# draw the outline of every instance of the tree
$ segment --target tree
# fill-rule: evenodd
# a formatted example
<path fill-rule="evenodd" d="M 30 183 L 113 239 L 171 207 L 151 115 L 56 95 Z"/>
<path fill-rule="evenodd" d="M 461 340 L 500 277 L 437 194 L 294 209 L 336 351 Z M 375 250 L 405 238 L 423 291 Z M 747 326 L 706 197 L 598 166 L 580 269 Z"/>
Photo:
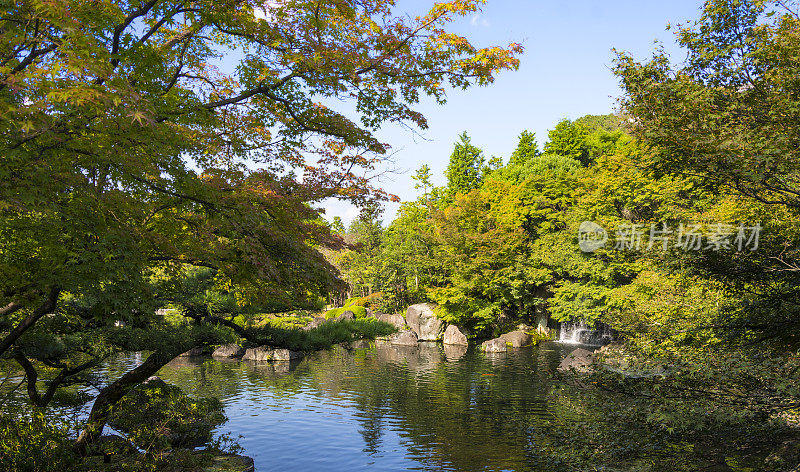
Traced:
<path fill-rule="evenodd" d="M 485 159 L 482 150 L 474 146 L 466 132 L 463 132 L 459 137 L 459 141 L 454 144 L 454 149 L 450 157 L 449 163 L 446 170 L 446 175 L 448 182 L 448 192 L 454 196 L 458 194 L 465 194 L 474 189 L 477 189 L 481 184 Z"/>
<path fill-rule="evenodd" d="M 517 147 L 510 157 L 509 164 L 516 165 L 524 165 L 532 159 L 540 155 L 535 134 L 526 130 L 520 134 Z"/>
<path fill-rule="evenodd" d="M 589 163 L 589 153 L 585 141 L 588 134 L 588 129 L 583 125 L 565 118 L 557 124 L 554 129 L 550 130 L 548 134 L 549 139 L 544 148 L 544 153 L 550 153 L 566 157 L 580 161 L 585 165 Z"/>
<path fill-rule="evenodd" d="M 94 307 L 69 318 L 100 339 L 124 346 L 109 329 L 117 319 L 143 330 L 162 325 L 154 316 L 150 277 L 153 271 L 179 272 L 186 264 L 214 269 L 216 283 L 235 292 L 240 304 L 275 299 L 294 304 L 341 286 L 335 271 L 315 248 L 334 242 L 313 204 L 331 196 L 360 204 L 389 197 L 368 182 L 372 171 L 381 163 L 387 147 L 372 135 L 383 121 L 402 121 L 425 128 L 425 118 L 413 108 L 423 93 L 444 104 L 446 84 L 457 88 L 492 83 L 496 71 L 517 67 L 520 45 L 480 49 L 445 29 L 449 20 L 478 10 L 481 1 L 436 3 L 427 14 L 414 19 L 392 14 L 392 2 L 386 0 L 320 3 L 303 0 L 261 3 L 173 2 L 164 0 L 51 3 L 33 0 L 3 5 L 0 23 L 0 147 L 4 156 L 0 168 L 0 305 L 4 334 L 0 342 L 0 355 L 13 355 L 36 382 L 31 368 L 42 367 L 43 354 L 23 348 L 34 328 L 51 329 L 54 323 L 41 323 L 48 313 L 63 317 L 65 297 L 78 297 L 79 305 Z M 78 444 L 82 450 L 101 434 L 108 412 L 125 393 L 191 344 L 214 342 L 202 333 L 190 336 L 171 336 L 145 362 L 99 392 Z M 60 364 L 55 379 L 66 382 L 95 365 L 98 357 Z M 213 66 L 222 55 L 234 62 L 229 69 Z M 70 334 L 68 330 L 49 333 L 56 338 Z"/>
<path fill-rule="evenodd" d="M 417 173 L 411 178 L 417 182 L 414 186 L 415 190 L 422 188 L 423 190 L 423 197 L 426 202 L 428 199 L 428 189 L 432 187 L 430 167 L 426 163 L 415 172 Z"/>
<path fill-rule="evenodd" d="M 800 173 L 798 154 L 798 84 L 796 80 L 796 62 L 800 56 L 799 19 L 794 11 L 786 9 L 782 2 L 714 0 L 706 2 L 701 18 L 692 24 L 681 27 L 677 33 L 678 43 L 687 49 L 687 61 L 683 67 L 674 68 L 664 52 L 658 52 L 646 63 L 637 62 L 627 53 L 618 53 L 615 71 L 625 91 L 623 107 L 632 116 L 635 134 L 654 150 L 648 164 L 659 171 L 701 175 L 712 185 L 729 187 L 746 196 L 768 204 L 777 204 L 800 208 L 797 189 Z"/>
<path fill-rule="evenodd" d="M 346 232 L 346 230 L 342 221 L 341 217 L 337 216 L 335 216 L 331 225 L 331 231 L 337 234 L 342 235 Z"/>

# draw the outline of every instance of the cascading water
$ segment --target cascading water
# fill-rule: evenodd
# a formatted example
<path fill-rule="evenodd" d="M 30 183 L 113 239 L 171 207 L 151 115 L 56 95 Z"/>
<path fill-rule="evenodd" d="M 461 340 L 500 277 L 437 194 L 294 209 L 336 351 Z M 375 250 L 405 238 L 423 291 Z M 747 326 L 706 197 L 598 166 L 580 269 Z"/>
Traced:
<path fill-rule="evenodd" d="M 559 342 L 567 344 L 602 345 L 610 343 L 615 338 L 611 329 L 608 325 L 600 323 L 594 328 L 589 327 L 585 321 L 581 320 L 574 322 L 564 322 L 560 324 L 559 337 Z"/>

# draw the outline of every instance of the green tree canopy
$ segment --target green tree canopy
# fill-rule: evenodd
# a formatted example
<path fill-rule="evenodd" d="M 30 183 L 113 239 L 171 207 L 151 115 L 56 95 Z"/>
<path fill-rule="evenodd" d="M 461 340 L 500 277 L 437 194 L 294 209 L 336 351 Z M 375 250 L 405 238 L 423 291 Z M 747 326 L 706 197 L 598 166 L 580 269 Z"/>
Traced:
<path fill-rule="evenodd" d="M 342 287 L 335 270 L 316 249 L 336 243 L 314 205 L 331 196 L 361 205 L 389 197 L 371 184 L 369 177 L 383 161 L 387 147 L 372 134 L 387 120 L 426 128 L 426 118 L 414 108 L 424 94 L 443 104 L 447 88 L 491 83 L 497 71 L 516 68 L 520 46 L 476 48 L 467 39 L 448 32 L 448 22 L 478 10 L 481 0 L 439 3 L 417 18 L 394 14 L 393 1 L 325 2 L 302 0 L 239 3 L 103 0 L 97 2 L 28 0 L 0 5 L 0 147 L 3 157 L 0 167 L 0 355 L 13 354 L 26 367 L 42 367 L 42 351 L 21 349 L 29 330 L 55 330 L 52 320 L 35 329 L 47 313 L 62 317 L 65 299 L 75 297 L 92 315 L 80 310 L 52 336 L 63 337 L 79 329 L 98 344 L 130 349 L 108 333 L 118 319 L 145 331 L 161 322 L 154 316 L 153 273 L 177 276 L 187 265 L 213 269 L 215 285 L 236 294 L 238 304 L 281 300 L 291 306 Z M 102 390 L 79 442 L 84 445 L 98 437 L 110 409 L 126 391 L 192 344 L 213 342 L 212 336 L 170 336 L 143 364 Z M 71 382 L 103 356 L 89 350 L 57 368 L 52 386 Z M 63 344 L 73 354 L 80 343 Z"/>
<path fill-rule="evenodd" d="M 446 169 L 446 175 L 448 183 L 448 190 L 452 195 L 469 193 L 468 192 L 479 187 L 483 177 L 485 158 L 482 150 L 471 143 L 471 140 L 465 131 L 459 136 L 459 140 L 454 145 L 454 149 L 450 157 L 449 163 Z"/>
<path fill-rule="evenodd" d="M 509 161 L 509 164 L 514 165 L 523 165 L 530 161 L 531 159 L 540 155 L 540 153 L 535 134 L 526 130 L 520 134 L 517 147 L 512 154 Z"/>

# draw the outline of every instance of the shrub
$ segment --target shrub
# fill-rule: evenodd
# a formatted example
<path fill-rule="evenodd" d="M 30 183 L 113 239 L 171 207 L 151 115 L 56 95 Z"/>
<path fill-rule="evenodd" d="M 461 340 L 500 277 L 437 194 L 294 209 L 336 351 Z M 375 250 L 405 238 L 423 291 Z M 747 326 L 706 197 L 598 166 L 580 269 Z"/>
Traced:
<path fill-rule="evenodd" d="M 192 398 L 183 393 L 179 387 L 169 385 L 159 379 L 153 379 L 132 389 L 112 412 L 108 424 L 116 430 L 124 432 L 135 445 L 147 451 L 168 449 L 175 447 L 195 447 L 211 442 L 213 429 L 228 420 L 223 413 L 222 403 L 214 398 Z"/>
<path fill-rule="evenodd" d="M 383 292 L 376 292 L 363 297 L 355 297 L 347 299 L 344 304 L 344 307 L 350 307 L 354 306 L 365 307 L 370 307 L 379 302 L 383 295 Z"/>
<path fill-rule="evenodd" d="M 266 326 L 249 329 L 248 338 L 253 340 L 255 344 L 277 346 L 297 351 L 313 351 L 327 349 L 336 344 L 361 339 L 369 339 L 394 333 L 396 329 L 393 325 L 370 318 L 364 319 L 329 321 L 313 329 L 306 331 L 294 329 L 285 329 L 272 326 Z"/>
<path fill-rule="evenodd" d="M 367 317 L 367 310 L 363 306 L 353 305 L 337 308 L 330 310 L 325 313 L 325 318 L 330 319 L 335 318 L 347 311 L 352 311 L 356 319 L 361 319 Z"/>
<path fill-rule="evenodd" d="M 0 470 L 8 472 L 47 472 L 55 470 L 67 471 L 80 460 L 72 450 L 67 427 L 55 424 L 47 419 L 43 413 L 38 411 L 30 412 L 5 412 L 0 415 Z"/>

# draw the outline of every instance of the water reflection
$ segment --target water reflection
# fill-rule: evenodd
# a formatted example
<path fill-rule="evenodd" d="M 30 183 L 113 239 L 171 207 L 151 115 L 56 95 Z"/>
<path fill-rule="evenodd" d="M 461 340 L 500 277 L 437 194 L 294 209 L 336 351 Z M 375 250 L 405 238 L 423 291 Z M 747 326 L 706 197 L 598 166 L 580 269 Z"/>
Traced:
<path fill-rule="evenodd" d="M 491 356 L 462 347 L 423 343 L 416 347 L 369 343 L 321 352 L 294 363 L 257 363 L 208 359 L 177 359 L 158 374 L 192 394 L 222 398 L 230 421 L 222 428 L 241 435 L 245 453 L 255 458 L 258 471 L 357 470 L 451 470 L 456 471 L 555 470 L 537 440 L 557 423 L 573 420 L 563 405 L 548 404 L 547 398 L 553 383 L 552 375 L 565 349 L 556 343 Z"/>

